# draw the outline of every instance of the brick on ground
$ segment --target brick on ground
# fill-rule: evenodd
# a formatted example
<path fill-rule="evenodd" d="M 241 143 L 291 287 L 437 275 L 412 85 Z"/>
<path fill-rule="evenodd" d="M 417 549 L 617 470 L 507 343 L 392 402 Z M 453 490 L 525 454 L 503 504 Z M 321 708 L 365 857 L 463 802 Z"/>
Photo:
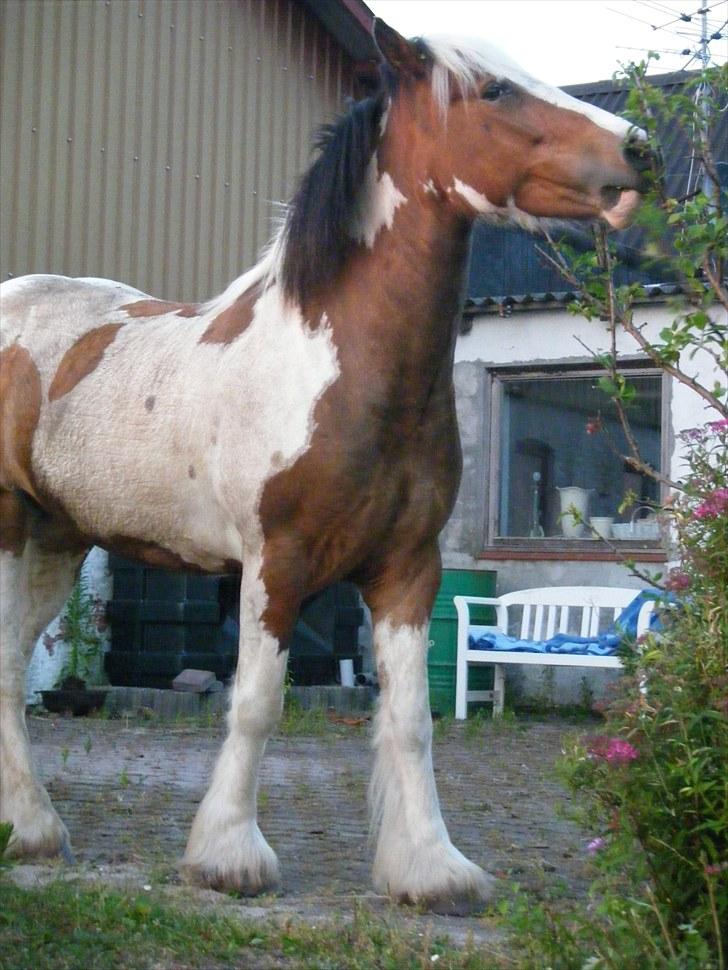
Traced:
<path fill-rule="evenodd" d="M 214 672 L 189 668 L 187 668 L 174 678 L 172 685 L 173 690 L 186 692 L 199 693 L 205 693 L 216 683 L 216 677 Z"/>

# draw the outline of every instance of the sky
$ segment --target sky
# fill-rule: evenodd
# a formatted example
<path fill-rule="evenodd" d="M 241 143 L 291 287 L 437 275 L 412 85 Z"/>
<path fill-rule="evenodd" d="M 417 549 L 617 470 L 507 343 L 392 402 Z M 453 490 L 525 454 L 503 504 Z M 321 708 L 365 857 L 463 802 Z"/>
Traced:
<path fill-rule="evenodd" d="M 643 0 L 365 0 L 372 11 L 405 36 L 444 34 L 485 38 L 500 47 L 530 73 L 539 79 L 557 86 L 610 79 L 621 63 L 644 60 L 648 50 L 660 51 L 660 60 L 651 69 L 651 73 L 700 68 L 700 59 L 690 57 L 699 47 L 701 17 L 697 12 L 703 5 L 708 8 L 708 34 L 722 31 L 722 38 L 710 42 L 709 50 L 714 61 L 725 63 L 728 52 L 728 0 Z M 692 17 L 690 22 L 681 21 L 681 14 Z M 692 52 L 687 55 L 680 53 L 687 48 Z"/>

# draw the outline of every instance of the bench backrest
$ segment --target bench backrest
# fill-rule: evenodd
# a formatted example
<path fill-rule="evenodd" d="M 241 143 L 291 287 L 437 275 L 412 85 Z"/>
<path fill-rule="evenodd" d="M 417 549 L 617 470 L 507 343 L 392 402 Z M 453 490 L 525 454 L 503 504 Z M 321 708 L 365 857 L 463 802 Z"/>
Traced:
<path fill-rule="evenodd" d="M 597 636 L 607 626 L 615 621 L 622 611 L 640 592 L 636 589 L 605 587 L 549 587 L 515 591 L 500 596 L 499 601 L 508 613 L 506 624 L 499 622 L 499 626 L 522 639 L 535 640 L 545 640 L 560 632 L 574 634 L 584 637 Z M 521 606 L 520 626 L 516 629 L 511 628 L 518 622 L 515 614 Z"/>

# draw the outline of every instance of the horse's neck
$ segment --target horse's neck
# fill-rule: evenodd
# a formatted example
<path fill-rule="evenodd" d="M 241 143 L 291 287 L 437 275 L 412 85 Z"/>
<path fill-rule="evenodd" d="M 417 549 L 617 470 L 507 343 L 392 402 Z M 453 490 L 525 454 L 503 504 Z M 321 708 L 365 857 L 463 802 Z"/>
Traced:
<path fill-rule="evenodd" d="M 419 388 L 429 388 L 438 375 L 449 382 L 467 264 L 469 228 L 454 219 L 445 219 L 433 207 L 423 206 L 413 187 L 405 205 L 398 210 L 391 228 L 383 228 L 372 247 L 360 246 L 352 254 L 343 283 L 335 296 L 339 304 L 338 319 L 359 346 L 363 341 L 377 354 L 380 368 L 417 393 Z"/>

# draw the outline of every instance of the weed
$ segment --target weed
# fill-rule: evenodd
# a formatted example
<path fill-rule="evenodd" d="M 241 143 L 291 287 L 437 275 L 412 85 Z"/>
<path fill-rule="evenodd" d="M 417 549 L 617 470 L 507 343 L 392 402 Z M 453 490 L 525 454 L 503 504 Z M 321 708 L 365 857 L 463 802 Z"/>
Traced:
<path fill-rule="evenodd" d="M 9 822 L 0 822 L 0 868 L 6 867 L 11 864 L 7 856 L 9 845 L 13 830 L 13 824 Z"/>
<path fill-rule="evenodd" d="M 332 732 L 333 728 L 327 719 L 325 711 L 320 708 L 303 708 L 294 700 L 289 695 L 285 702 L 283 714 L 278 726 L 278 733 L 287 736 L 324 736 Z"/>

